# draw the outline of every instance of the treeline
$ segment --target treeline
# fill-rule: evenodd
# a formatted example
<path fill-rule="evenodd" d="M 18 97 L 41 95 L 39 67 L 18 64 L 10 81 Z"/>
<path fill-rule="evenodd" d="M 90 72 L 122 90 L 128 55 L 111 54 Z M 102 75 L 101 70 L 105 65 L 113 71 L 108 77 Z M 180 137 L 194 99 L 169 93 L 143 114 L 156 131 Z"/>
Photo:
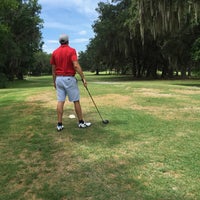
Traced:
<path fill-rule="evenodd" d="M 14 80 L 14 78 L 23 79 L 24 74 L 28 74 L 30 72 L 33 74 L 39 74 L 43 71 L 47 71 L 47 69 L 43 69 L 44 67 L 43 63 L 48 59 L 49 63 L 49 59 L 48 55 L 42 52 L 42 44 L 43 46 L 41 30 L 43 22 L 39 15 L 41 11 L 41 6 L 39 5 L 37 0 L 1 0 L 0 3 L 0 61 L 0 76 L 1 88 L 5 81 L 6 80 Z"/>
<path fill-rule="evenodd" d="M 195 0 L 113 0 L 112 3 L 104 3 L 100 2 L 96 10 L 99 14 L 98 19 L 94 22 L 93 27 L 95 35 L 90 41 L 85 52 L 80 52 L 80 63 L 87 69 L 91 69 L 97 73 L 104 70 L 121 74 L 131 74 L 135 77 L 160 78 L 170 78 L 176 76 L 180 76 L 184 78 L 187 76 L 197 75 L 200 71 L 199 63 L 200 59 L 200 26 L 199 22 L 200 2 Z"/>
<path fill-rule="evenodd" d="M 90 40 L 85 52 L 79 52 L 79 60 L 85 71 L 86 70 L 96 71 L 96 75 L 101 71 L 107 71 L 108 73 L 129 74 L 137 78 L 143 77 L 152 78 L 170 78 L 175 76 L 179 76 L 183 77 L 196 75 L 200 76 L 200 14 L 200 2 L 195 0 L 113 0 L 112 3 L 106 3 L 100 2 L 96 10 L 99 14 L 98 18 L 92 25 L 95 35 Z M 51 73 L 51 68 L 49 64 L 50 55 L 42 51 L 43 42 L 41 30 L 43 26 L 43 20 L 39 17 L 42 9 L 37 0 L 0 0 L 0 87 L 4 87 L 6 80 L 23 79 L 25 74 L 38 75 Z"/>

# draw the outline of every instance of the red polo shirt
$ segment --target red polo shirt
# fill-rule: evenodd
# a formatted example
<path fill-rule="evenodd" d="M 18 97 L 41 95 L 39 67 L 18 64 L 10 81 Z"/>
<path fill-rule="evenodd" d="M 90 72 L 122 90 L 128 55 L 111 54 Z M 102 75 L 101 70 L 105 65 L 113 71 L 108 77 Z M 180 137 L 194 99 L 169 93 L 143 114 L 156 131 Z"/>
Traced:
<path fill-rule="evenodd" d="M 56 69 L 56 75 L 70 76 L 74 76 L 76 73 L 73 66 L 73 61 L 77 61 L 77 55 L 75 49 L 72 48 L 66 44 L 62 45 L 54 51 L 51 57 L 50 63 L 52 64 L 50 65 L 54 65 L 56 66 L 55 71 Z"/>

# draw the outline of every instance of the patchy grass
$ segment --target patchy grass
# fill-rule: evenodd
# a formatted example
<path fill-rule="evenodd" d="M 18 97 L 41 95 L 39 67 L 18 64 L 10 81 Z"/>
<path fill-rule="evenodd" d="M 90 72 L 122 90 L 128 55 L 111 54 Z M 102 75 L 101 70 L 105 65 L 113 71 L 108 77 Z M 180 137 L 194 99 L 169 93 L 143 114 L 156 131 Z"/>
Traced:
<path fill-rule="evenodd" d="M 111 122 L 107 125 L 102 124 L 93 104 L 86 91 L 80 83 L 81 101 L 85 118 L 93 123 L 89 129 L 78 129 L 76 119 L 68 119 L 69 114 L 74 114 L 73 105 L 67 102 L 65 106 L 64 121 L 65 129 L 61 132 L 56 132 L 56 97 L 51 77 L 29 78 L 25 81 L 15 83 L 8 89 L 0 89 L 0 122 L 1 132 L 0 151 L 1 155 L 0 170 L 0 199 L 9 200 L 24 199 L 51 200 L 86 199 L 111 199 L 150 200 L 154 199 L 187 200 L 200 199 L 199 185 L 200 175 L 199 171 L 200 161 L 200 152 L 199 148 L 200 130 L 199 120 L 200 116 L 200 93 L 199 82 L 191 80 L 183 81 L 133 81 L 127 80 L 122 82 L 113 76 L 94 76 L 87 74 L 88 86 L 95 101 L 104 118 Z"/>

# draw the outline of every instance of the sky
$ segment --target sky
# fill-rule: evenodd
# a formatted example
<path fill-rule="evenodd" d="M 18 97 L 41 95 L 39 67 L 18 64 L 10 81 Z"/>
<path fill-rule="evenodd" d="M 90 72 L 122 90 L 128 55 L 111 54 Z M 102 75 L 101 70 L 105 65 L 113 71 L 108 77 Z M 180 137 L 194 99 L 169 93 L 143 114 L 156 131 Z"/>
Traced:
<path fill-rule="evenodd" d="M 44 44 L 43 46 L 43 50 L 48 53 L 51 53 L 60 45 L 58 40 L 60 35 L 64 33 L 69 36 L 69 45 L 76 49 L 77 53 L 81 51 L 85 51 L 90 39 L 94 37 L 94 33 L 91 25 L 95 23 L 93 22 L 98 19 L 98 14 L 95 9 L 97 8 L 100 1 L 102 2 L 109 3 L 111 0 L 38 0 L 38 2 L 42 7 L 41 13 L 40 17 L 44 20 L 42 34 Z"/>

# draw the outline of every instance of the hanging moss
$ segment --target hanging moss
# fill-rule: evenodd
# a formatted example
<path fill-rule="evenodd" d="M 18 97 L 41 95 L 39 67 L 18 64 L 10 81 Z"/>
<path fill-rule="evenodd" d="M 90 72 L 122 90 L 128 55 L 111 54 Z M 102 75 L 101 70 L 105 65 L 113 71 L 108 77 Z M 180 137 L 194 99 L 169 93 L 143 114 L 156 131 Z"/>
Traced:
<path fill-rule="evenodd" d="M 189 13 L 191 17 L 191 21 L 195 21 L 197 23 L 200 16 L 199 17 L 200 7 L 200 2 L 196 0 L 138 0 L 139 15 L 139 19 L 141 35 L 142 40 L 144 41 L 144 33 L 145 29 L 149 29 L 154 37 L 158 37 L 156 36 L 166 32 L 170 34 L 171 32 L 175 32 L 181 29 L 182 26 L 186 23 L 188 19 L 187 17 L 187 13 Z"/>

